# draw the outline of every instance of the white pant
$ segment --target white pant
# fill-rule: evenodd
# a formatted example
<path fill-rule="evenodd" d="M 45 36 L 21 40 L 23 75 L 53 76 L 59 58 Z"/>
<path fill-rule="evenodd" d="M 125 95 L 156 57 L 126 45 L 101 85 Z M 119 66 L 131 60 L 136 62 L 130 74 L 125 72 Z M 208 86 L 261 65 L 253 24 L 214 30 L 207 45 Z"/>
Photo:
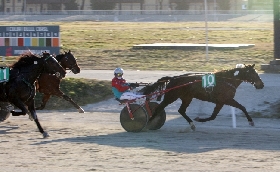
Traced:
<path fill-rule="evenodd" d="M 138 99 L 136 98 L 140 99 L 141 98 L 145 98 L 145 95 L 138 95 L 132 92 L 125 92 L 125 94 L 124 92 L 120 98 L 120 100 L 125 100 L 123 99 L 129 100 Z"/>

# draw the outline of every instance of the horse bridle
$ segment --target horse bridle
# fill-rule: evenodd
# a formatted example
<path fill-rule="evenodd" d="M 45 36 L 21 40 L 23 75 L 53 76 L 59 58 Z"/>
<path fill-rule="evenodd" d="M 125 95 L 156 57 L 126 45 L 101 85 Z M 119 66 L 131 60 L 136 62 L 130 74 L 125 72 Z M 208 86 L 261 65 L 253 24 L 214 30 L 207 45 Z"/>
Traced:
<path fill-rule="evenodd" d="M 252 77 L 247 76 L 249 75 L 249 70 L 250 70 L 252 69 L 247 69 L 247 71 L 245 71 L 245 75 L 242 75 L 246 77 L 244 78 L 251 78 L 249 80 L 247 79 L 241 79 L 233 78 L 231 79 L 239 80 L 243 82 L 248 82 L 252 84 L 252 85 L 256 83 L 255 82 L 252 78 Z"/>
<path fill-rule="evenodd" d="M 77 67 L 77 63 L 76 62 L 73 66 L 71 63 L 70 67 L 67 68 L 71 71 L 72 71 L 72 70 L 76 65 Z M 66 54 L 65 57 L 66 63 L 69 59 L 67 55 Z M 67 69 L 66 67 L 65 69 Z M 60 61 L 60 63 L 61 63 L 61 62 Z"/>
<path fill-rule="evenodd" d="M 245 76 L 246 78 L 250 78 L 250 80 L 246 80 L 245 82 L 250 82 L 252 85 L 256 83 L 255 82 L 252 78 L 253 77 L 248 77 L 249 73 L 249 69 L 250 70 L 249 68 L 247 72 L 246 70 L 246 75 Z"/>

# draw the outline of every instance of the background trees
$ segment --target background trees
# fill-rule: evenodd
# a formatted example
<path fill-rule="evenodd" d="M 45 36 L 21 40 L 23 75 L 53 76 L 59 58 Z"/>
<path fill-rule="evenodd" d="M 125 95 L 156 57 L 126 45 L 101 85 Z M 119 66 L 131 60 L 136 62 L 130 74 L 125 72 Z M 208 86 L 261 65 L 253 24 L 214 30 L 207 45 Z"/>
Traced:
<path fill-rule="evenodd" d="M 115 8 L 116 4 L 115 2 L 105 1 L 105 2 L 101 0 L 90 0 L 91 4 L 92 11 L 93 10 L 113 10 Z"/>

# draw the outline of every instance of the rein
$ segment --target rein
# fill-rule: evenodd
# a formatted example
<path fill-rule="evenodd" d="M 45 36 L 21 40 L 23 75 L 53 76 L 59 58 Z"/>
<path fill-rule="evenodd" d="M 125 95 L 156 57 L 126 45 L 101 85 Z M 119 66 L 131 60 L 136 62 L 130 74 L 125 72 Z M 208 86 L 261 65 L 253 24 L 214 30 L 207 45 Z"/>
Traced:
<path fill-rule="evenodd" d="M 223 82 L 227 84 L 229 86 L 236 90 L 237 88 L 237 87 L 230 83 L 225 81 L 217 81 L 219 82 Z"/>
<path fill-rule="evenodd" d="M 32 88 L 32 85 L 27 81 L 23 78 L 22 81 L 30 87 Z"/>
<path fill-rule="evenodd" d="M 47 62 L 47 60 L 50 58 L 52 58 L 52 56 L 48 56 L 48 57 L 44 59 L 43 67 L 43 71 L 45 71 L 45 63 L 49 64 Z"/>
<path fill-rule="evenodd" d="M 163 90 L 162 90 L 158 92 L 152 93 L 147 96 L 151 96 L 156 94 L 159 95 L 165 94 L 163 93 L 168 92 L 174 89 L 175 89 L 185 86 L 195 83 L 203 81 L 201 80 L 194 80 L 196 81 L 186 83 L 181 85 L 170 88 Z"/>
<path fill-rule="evenodd" d="M 52 57 L 50 56 L 49 56 L 45 59 L 44 60 L 46 61 L 50 58 Z"/>
<path fill-rule="evenodd" d="M 253 84 L 255 82 L 251 82 L 247 80 L 244 80 L 236 78 L 230 78 L 226 77 L 216 76 L 216 77 L 228 79 L 239 81 L 244 82 L 248 82 Z"/>
<path fill-rule="evenodd" d="M 31 88 L 31 90 L 29 96 L 26 101 L 27 101 L 32 97 L 31 94 L 33 89 L 34 91 L 34 86 L 29 83 L 29 82 L 24 79 L 26 78 L 22 78 L 22 80 L 26 85 L 27 83 L 27 86 Z"/>

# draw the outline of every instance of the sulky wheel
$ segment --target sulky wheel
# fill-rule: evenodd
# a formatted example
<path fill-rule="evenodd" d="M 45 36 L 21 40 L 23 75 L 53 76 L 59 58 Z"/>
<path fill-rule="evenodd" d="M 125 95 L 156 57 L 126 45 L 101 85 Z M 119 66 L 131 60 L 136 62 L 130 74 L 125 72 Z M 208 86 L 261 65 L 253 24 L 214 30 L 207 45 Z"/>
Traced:
<path fill-rule="evenodd" d="M 130 118 L 128 108 L 125 106 L 122 110 L 120 114 L 120 122 L 123 128 L 128 132 L 139 132 L 144 128 L 146 127 L 148 121 L 148 117 L 143 107 L 137 104 L 129 104 L 131 111 L 133 115 L 134 119 L 132 119 Z"/>
<path fill-rule="evenodd" d="M 161 128 L 164 124 L 166 120 L 166 114 L 165 110 L 162 110 L 162 111 L 157 114 L 157 115 L 152 121 L 148 122 L 147 127 L 147 129 L 152 130 L 157 130 Z M 149 102 L 149 106 L 151 110 L 152 114 L 154 113 L 155 109 L 159 104 L 156 102 Z"/>
<path fill-rule="evenodd" d="M 11 105 L 7 102 L 0 102 L 0 109 L 1 107 L 0 112 L 0 122 L 5 121 L 10 115 L 10 111 Z"/>

